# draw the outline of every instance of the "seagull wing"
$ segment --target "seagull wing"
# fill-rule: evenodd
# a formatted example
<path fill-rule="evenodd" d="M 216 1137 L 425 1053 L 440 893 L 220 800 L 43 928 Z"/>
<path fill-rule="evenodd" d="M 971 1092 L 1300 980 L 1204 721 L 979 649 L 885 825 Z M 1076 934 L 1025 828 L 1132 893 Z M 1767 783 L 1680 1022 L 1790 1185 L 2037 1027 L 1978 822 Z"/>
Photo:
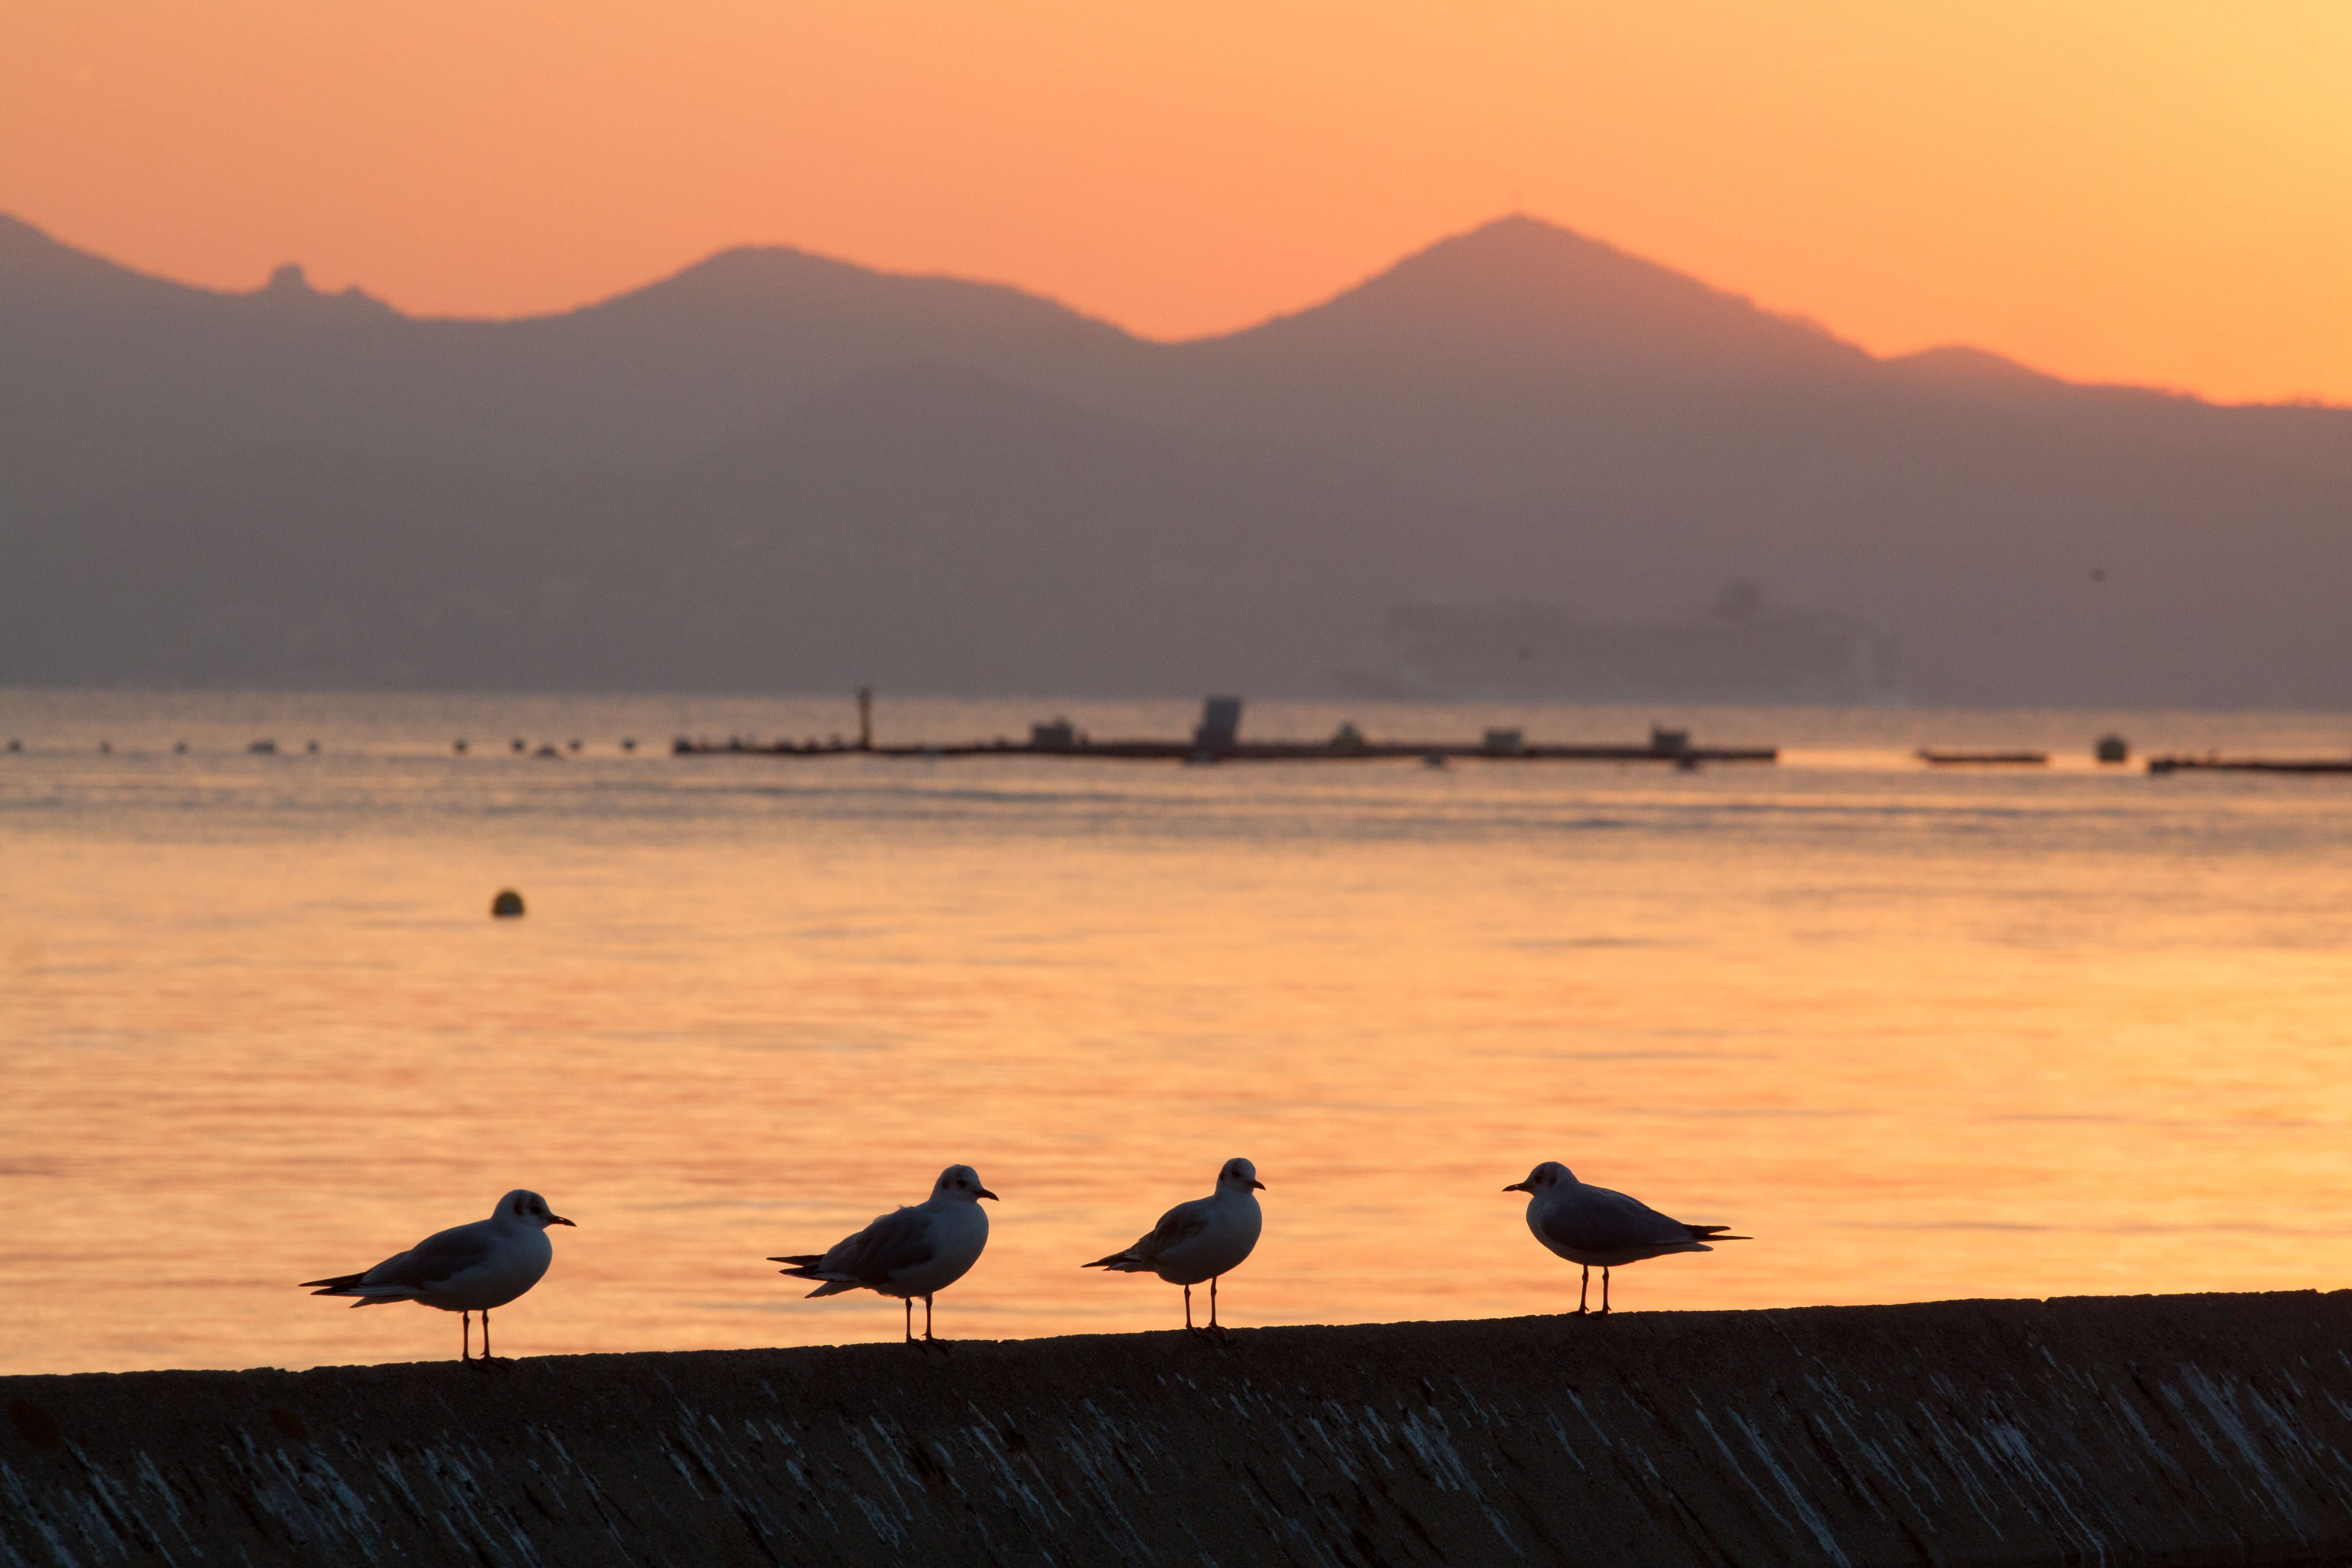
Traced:
<path fill-rule="evenodd" d="M 457 1275 L 489 1259 L 495 1245 L 486 1222 L 477 1222 L 434 1234 L 410 1249 L 392 1256 L 362 1273 L 303 1283 L 320 1295 L 344 1293 L 373 1287 L 392 1287 L 425 1290 L 445 1283 Z"/>
<path fill-rule="evenodd" d="M 1589 1185 L 1580 1185 L 1568 1200 L 1548 1206 L 1538 1214 L 1538 1224 L 1546 1239 L 1585 1252 L 1607 1252 L 1622 1247 L 1686 1243 L 1694 1239 L 1687 1227 L 1623 1194 Z"/>
<path fill-rule="evenodd" d="M 789 1276 L 872 1287 L 887 1284 L 898 1271 L 930 1261 L 938 1250 L 929 1214 L 919 1205 L 901 1208 L 878 1217 L 864 1229 L 840 1241 L 819 1258 L 798 1258 L 776 1259 L 794 1263 L 794 1267 L 782 1271 Z"/>
<path fill-rule="evenodd" d="M 1143 1251 L 1147 1260 L 1157 1258 L 1173 1247 L 1202 1232 L 1211 1222 L 1211 1199 L 1195 1199 L 1178 1205 L 1163 1215 L 1152 1233 L 1138 1243 L 1138 1249 Z"/>
<path fill-rule="evenodd" d="M 1194 1199 L 1177 1205 L 1162 1215 L 1154 1229 L 1126 1249 L 1081 1267 L 1108 1268 L 1118 1271 L 1138 1271 L 1147 1269 L 1171 1247 L 1200 1234 L 1209 1225 L 1208 1199 Z"/>

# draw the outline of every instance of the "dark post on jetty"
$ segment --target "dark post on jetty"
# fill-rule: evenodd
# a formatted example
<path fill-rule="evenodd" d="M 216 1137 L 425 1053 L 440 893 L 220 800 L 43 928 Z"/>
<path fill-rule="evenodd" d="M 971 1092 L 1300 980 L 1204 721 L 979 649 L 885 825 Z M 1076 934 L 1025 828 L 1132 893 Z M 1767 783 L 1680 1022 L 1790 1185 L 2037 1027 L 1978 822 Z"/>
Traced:
<path fill-rule="evenodd" d="M 1240 697 L 1213 696 L 1204 701 L 1202 718 L 1190 739 L 1095 740 L 1063 717 L 1034 724 L 1027 742 L 919 742 L 879 746 L 872 741 L 872 689 L 857 690 L 859 724 L 857 742 L 761 742 L 735 735 L 722 742 L 680 737 L 673 744 L 674 756 L 740 755 L 822 757 L 855 754 L 917 758 L 1024 757 L 1195 763 L 1479 759 L 1526 762 L 1661 763 L 1685 770 L 1713 763 L 1777 763 L 1778 747 L 1704 747 L 1692 744 L 1687 731 L 1654 728 L 1647 743 L 1548 745 L 1528 742 L 1520 730 L 1488 730 L 1478 741 L 1370 741 L 1348 722 L 1328 741 L 1244 741 L 1240 733 L 1244 703 Z"/>

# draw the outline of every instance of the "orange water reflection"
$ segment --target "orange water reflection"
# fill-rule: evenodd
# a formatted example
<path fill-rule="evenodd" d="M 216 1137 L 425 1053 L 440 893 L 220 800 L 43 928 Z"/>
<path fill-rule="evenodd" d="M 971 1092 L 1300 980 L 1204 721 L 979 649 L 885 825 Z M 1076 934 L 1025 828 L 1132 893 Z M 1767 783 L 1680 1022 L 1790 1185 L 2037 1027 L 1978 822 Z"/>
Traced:
<path fill-rule="evenodd" d="M 1234 1325 L 1552 1311 L 1573 1299 L 1576 1273 L 1534 1246 L 1504 1184 L 1548 1156 L 1691 1220 L 1735 1222 L 1756 1241 L 1623 1271 L 1616 1299 L 1633 1309 L 2343 1284 L 2352 1230 L 2345 1047 L 2352 891 L 2352 785 L 2095 774 L 1958 779 L 1905 770 L 1860 743 L 1832 764 L 1680 774 L 1633 768 L 1148 768 L 1087 763 L 689 763 L 605 753 L 556 765 L 365 744 L 375 719 L 316 759 L 42 752 L 0 773 L 0 1372 L 394 1360 L 455 1353 L 456 1324 L 406 1307 L 355 1315 L 291 1283 L 363 1265 L 527 1184 L 577 1220 L 542 1287 L 498 1321 L 507 1353 L 754 1345 L 895 1337 L 899 1309 L 869 1295 L 805 1302 L 763 1258 L 822 1246 L 965 1160 L 1003 1196 L 988 1256 L 940 1302 L 944 1335 L 990 1337 L 1169 1326 L 1175 1289 L 1079 1270 L 1244 1154 L 1267 1181 L 1265 1240 L 1222 1298 Z M 488 894 L 510 883 L 530 897 L 525 921 L 491 922 Z"/>

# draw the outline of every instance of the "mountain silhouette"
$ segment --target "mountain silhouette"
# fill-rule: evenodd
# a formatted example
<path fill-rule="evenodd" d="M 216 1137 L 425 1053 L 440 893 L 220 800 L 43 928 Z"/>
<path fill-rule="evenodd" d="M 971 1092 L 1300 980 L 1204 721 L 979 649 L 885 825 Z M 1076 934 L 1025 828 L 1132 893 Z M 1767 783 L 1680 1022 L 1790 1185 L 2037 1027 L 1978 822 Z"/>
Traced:
<path fill-rule="evenodd" d="M 7 683 L 805 689 L 875 681 L 900 689 L 1149 693 L 1328 691 L 1335 669 L 1377 663 L 1391 605 L 1541 603 L 1599 622 L 1693 620 L 1734 579 L 1761 584 L 1774 603 L 1861 618 L 1900 641 L 1903 689 L 1927 700 L 2334 707 L 2352 702 L 2352 411 L 2297 406 L 2226 407 L 2144 389 L 2076 385 L 1966 346 L 1879 360 L 1818 328 L 1549 224 L 1512 216 L 1443 241 L 1318 307 L 1212 340 L 1154 343 L 1009 287 L 877 272 L 786 248 L 731 249 L 642 289 L 563 314 L 505 321 L 411 319 L 357 289 L 320 293 L 291 265 L 249 294 L 199 289 L 132 272 L 0 216 L 0 671 Z"/>

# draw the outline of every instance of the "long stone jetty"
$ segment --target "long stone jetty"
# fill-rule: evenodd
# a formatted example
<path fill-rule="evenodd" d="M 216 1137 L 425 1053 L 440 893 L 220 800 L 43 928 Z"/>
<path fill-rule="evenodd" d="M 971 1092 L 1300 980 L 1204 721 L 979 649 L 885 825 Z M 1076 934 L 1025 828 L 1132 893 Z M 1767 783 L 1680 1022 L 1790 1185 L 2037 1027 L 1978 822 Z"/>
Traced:
<path fill-rule="evenodd" d="M 0 1564 L 435 1564 L 528 1568 L 598 1564 L 971 1563 L 1370 1564 L 2313 1564 L 2352 1560 L 2352 1291 L 1572 1317 L 1238 1331 L 1222 1347 L 1169 1333 L 1013 1342 L 540 1358 L 482 1370 L 448 1363 L 0 1379 Z"/>

